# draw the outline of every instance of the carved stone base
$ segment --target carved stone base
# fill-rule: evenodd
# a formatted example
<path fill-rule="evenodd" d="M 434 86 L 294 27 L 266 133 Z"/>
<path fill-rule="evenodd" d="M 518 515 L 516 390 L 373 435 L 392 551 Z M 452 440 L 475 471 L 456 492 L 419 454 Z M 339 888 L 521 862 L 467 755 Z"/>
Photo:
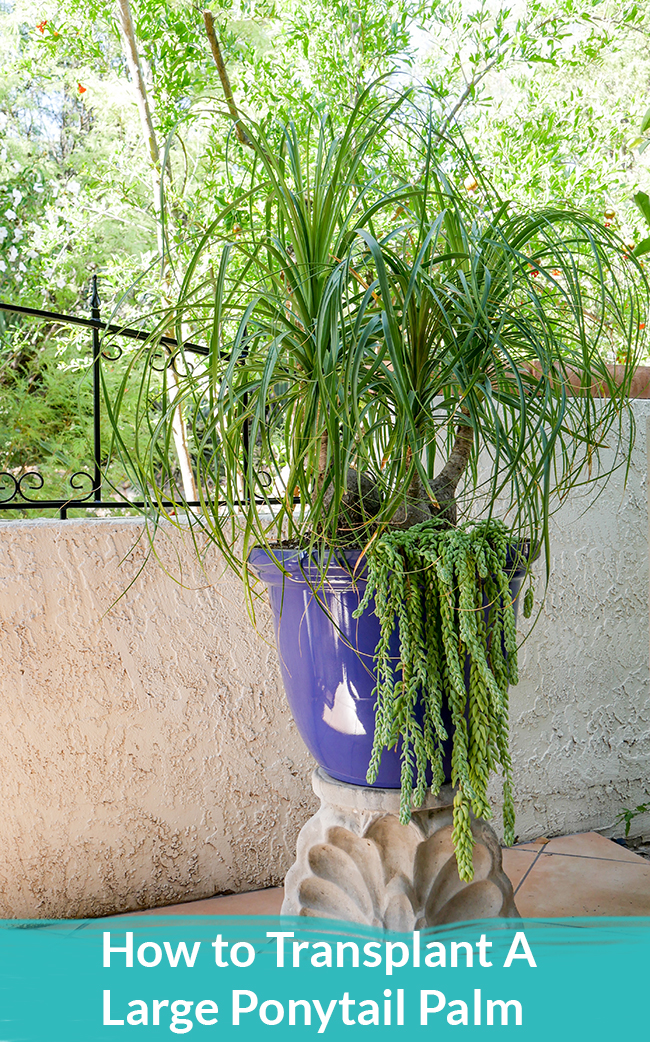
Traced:
<path fill-rule="evenodd" d="M 512 886 L 502 867 L 501 849 L 493 829 L 482 820 L 473 820 L 475 876 L 471 884 L 459 880 L 451 838 L 453 793 L 451 785 L 444 786 L 437 797 L 429 794 L 422 807 L 414 812 L 408 827 L 398 823 L 400 791 L 349 785 L 332 779 L 319 767 L 311 776 L 314 790 L 322 806 L 300 831 L 296 861 L 286 876 L 282 914 L 339 919 L 404 932 L 440 924 L 490 917 L 518 917 Z"/>

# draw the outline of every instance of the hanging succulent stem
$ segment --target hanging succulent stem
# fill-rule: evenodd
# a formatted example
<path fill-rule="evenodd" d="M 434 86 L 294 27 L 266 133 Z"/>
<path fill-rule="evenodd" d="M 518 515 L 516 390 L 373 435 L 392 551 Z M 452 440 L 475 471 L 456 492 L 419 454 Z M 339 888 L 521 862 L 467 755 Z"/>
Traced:
<path fill-rule="evenodd" d="M 409 822 L 412 808 L 421 805 L 427 790 L 427 770 L 432 771 L 431 789 L 436 794 L 445 780 L 441 748 L 448 737 L 443 721 L 443 706 L 448 705 L 452 724 L 451 782 L 456 788 L 453 816 L 453 840 L 460 878 L 466 881 L 473 879 L 471 813 L 483 818 L 492 817 L 486 792 L 491 772 L 500 767 L 503 780 L 505 842 L 514 841 L 514 815 L 511 784 L 511 763 L 508 748 L 508 685 L 518 683 L 517 654 L 514 611 L 509 586 L 507 529 L 500 521 L 489 521 L 453 528 L 434 518 L 405 530 L 387 532 L 375 541 L 368 553 L 368 579 L 365 594 L 355 614 L 358 618 L 374 598 L 381 633 L 375 657 L 377 703 L 374 743 L 366 780 L 372 784 L 378 775 L 383 750 L 395 747 L 400 739 L 402 763 L 400 821 Z M 391 658 L 390 643 L 395 629 L 399 636 L 399 662 Z"/>

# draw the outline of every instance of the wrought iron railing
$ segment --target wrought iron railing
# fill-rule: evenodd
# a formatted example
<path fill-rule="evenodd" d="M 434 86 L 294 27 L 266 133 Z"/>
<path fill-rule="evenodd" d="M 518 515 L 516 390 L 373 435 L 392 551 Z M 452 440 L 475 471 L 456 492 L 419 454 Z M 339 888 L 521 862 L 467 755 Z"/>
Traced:
<path fill-rule="evenodd" d="M 17 477 L 9 471 L 0 471 L 0 520 L 9 512 L 24 511 L 58 511 L 60 518 L 67 519 L 69 510 L 119 510 L 145 507 L 144 501 L 138 500 L 104 498 L 105 484 L 102 468 L 102 454 L 100 429 L 101 413 L 101 358 L 112 358 L 102 350 L 101 337 L 107 334 L 143 341 L 150 340 L 151 334 L 145 331 L 103 322 L 101 316 L 101 305 L 96 276 L 93 276 L 90 304 L 91 317 L 85 318 L 0 302 L 0 310 L 65 325 L 86 327 L 92 331 L 92 379 L 93 473 L 83 470 L 75 471 L 68 480 L 71 492 L 67 498 L 39 498 L 33 495 L 45 486 L 44 479 L 38 471 L 30 470 Z M 208 347 L 190 342 L 183 342 L 182 347 L 185 352 L 208 356 Z M 175 338 L 163 335 L 156 338 L 158 344 L 172 350 L 181 346 Z M 247 438 L 245 433 L 243 450 L 246 458 L 248 451 Z M 199 502 L 189 502 L 188 507 L 200 507 Z M 173 502 L 162 502 L 160 506 L 173 507 Z"/>

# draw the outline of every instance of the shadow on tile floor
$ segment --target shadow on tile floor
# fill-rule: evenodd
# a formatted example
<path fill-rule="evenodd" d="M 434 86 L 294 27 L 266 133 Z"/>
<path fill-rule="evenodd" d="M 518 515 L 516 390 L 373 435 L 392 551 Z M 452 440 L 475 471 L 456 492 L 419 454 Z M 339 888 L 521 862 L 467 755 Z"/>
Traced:
<path fill-rule="evenodd" d="M 514 887 L 516 904 L 522 917 L 619 916 L 650 916 L 650 862 L 618 844 L 595 833 L 586 833 L 525 843 L 503 851 L 504 868 Z M 282 887 L 234 895 L 223 896 L 139 912 L 131 915 L 270 915 L 279 913 L 283 896 Z"/>

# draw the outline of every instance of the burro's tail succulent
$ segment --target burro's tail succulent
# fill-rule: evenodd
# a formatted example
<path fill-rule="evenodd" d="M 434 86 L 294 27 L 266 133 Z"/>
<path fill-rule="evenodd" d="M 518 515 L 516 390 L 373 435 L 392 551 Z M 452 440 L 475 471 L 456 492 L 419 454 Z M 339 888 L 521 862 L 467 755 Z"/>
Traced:
<path fill-rule="evenodd" d="M 386 532 L 368 550 L 368 581 L 357 617 L 374 601 L 382 632 L 375 656 L 376 686 L 376 723 L 368 783 L 376 781 L 383 751 L 401 742 L 402 763 L 400 821 L 407 825 L 413 807 L 421 806 L 429 784 L 435 793 L 446 780 L 443 764 L 443 743 L 452 741 L 451 780 L 456 787 L 453 814 L 453 839 L 461 880 L 473 879 L 471 811 L 483 820 L 492 817 L 486 790 L 491 773 L 500 768 L 503 779 L 503 824 L 506 844 L 514 842 L 514 814 L 508 734 L 508 686 L 518 681 L 515 617 L 510 581 L 517 565 L 525 564 L 520 551 L 508 544 L 508 531 L 501 521 L 485 521 L 453 527 L 433 519 L 404 530 Z M 391 657 L 393 632 L 398 631 L 399 659 Z M 453 729 L 449 735 L 442 720 L 448 705 Z"/>

